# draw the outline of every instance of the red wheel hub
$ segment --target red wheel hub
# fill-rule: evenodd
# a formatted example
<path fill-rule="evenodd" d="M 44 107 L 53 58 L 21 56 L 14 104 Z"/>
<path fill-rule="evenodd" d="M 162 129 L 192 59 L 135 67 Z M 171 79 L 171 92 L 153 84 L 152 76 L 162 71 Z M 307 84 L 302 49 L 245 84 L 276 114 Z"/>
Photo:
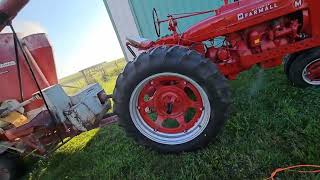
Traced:
<path fill-rule="evenodd" d="M 309 67 L 307 67 L 307 76 L 310 80 L 315 81 L 319 81 L 320 79 L 320 59 L 319 61 L 315 61 L 315 62 L 309 65 Z"/>
<path fill-rule="evenodd" d="M 144 86 L 142 90 L 139 95 L 138 104 L 138 109 L 141 116 L 145 122 L 150 127 L 159 132 L 172 134 L 185 132 L 194 127 L 197 122 L 202 114 L 203 108 L 203 104 L 201 96 L 199 92 L 196 87 L 182 78 L 174 76 L 161 76 L 149 81 Z"/>

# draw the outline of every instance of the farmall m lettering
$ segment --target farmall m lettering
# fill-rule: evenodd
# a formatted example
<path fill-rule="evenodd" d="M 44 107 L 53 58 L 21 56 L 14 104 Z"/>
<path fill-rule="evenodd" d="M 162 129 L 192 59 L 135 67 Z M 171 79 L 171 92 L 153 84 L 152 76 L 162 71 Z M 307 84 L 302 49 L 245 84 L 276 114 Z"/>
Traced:
<path fill-rule="evenodd" d="M 251 11 L 244 13 L 239 13 L 237 16 L 237 17 L 239 21 L 247 18 L 250 17 L 266 12 L 267 12 L 273 9 L 278 8 L 278 4 L 276 3 L 271 3 L 273 4 L 268 4 L 264 6 L 254 9 L 251 10 Z"/>
<path fill-rule="evenodd" d="M 301 7 L 303 3 L 303 0 L 295 0 L 294 3 L 294 7 L 297 8 Z"/>

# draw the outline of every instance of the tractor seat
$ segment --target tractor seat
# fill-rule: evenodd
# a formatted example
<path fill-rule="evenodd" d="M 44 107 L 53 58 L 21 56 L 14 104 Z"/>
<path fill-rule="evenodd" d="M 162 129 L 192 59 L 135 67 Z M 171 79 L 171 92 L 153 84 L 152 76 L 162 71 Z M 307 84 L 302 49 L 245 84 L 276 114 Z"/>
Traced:
<path fill-rule="evenodd" d="M 127 37 L 126 40 L 127 40 L 127 44 L 128 44 L 134 47 L 142 50 L 146 50 L 150 48 L 151 48 L 154 43 L 153 41 L 143 38 L 138 37 L 138 38 Z"/>

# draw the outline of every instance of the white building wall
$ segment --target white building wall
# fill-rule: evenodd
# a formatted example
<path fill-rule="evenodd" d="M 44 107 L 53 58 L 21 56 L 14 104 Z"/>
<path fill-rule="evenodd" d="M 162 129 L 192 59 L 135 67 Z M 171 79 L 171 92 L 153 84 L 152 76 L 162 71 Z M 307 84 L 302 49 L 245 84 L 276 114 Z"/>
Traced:
<path fill-rule="evenodd" d="M 108 11 L 109 15 L 114 27 L 118 37 L 122 49 L 127 60 L 128 61 L 132 61 L 133 57 L 126 47 L 126 37 L 139 37 L 139 33 L 132 13 L 130 7 L 128 0 L 104 0 L 104 2 Z"/>

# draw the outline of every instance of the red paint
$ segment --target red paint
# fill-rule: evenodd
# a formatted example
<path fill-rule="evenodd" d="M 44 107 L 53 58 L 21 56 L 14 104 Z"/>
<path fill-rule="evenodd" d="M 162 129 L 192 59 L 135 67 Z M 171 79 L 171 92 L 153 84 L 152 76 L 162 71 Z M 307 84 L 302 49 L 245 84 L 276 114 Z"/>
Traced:
<path fill-rule="evenodd" d="M 50 45 L 44 34 L 30 35 L 21 41 L 26 44 L 29 49 L 30 53 L 33 55 L 34 61 L 32 59 L 30 62 L 34 70 L 38 81 L 42 89 L 54 84 L 58 82 L 54 64 L 53 53 Z M 20 100 L 20 93 L 17 68 L 14 47 L 13 34 L 0 34 L 0 81 L 1 86 L 0 91 L 0 102 L 10 99 L 15 99 Z M 34 93 L 38 91 L 35 83 L 32 77 L 25 59 L 20 50 L 19 57 L 21 64 L 22 85 L 23 87 L 24 99 L 30 99 Z M 36 101 L 26 108 L 30 110 L 42 106 L 42 101 Z"/>
<path fill-rule="evenodd" d="M 23 38 L 23 41 L 29 50 L 31 54 L 35 60 L 40 69 L 43 73 L 45 77 L 48 81 L 50 85 L 57 84 L 58 80 L 54 58 L 53 51 L 52 47 L 46 35 L 44 34 L 34 34 Z"/>
<path fill-rule="evenodd" d="M 213 61 L 227 78 L 231 79 L 235 79 L 240 72 L 247 70 L 257 64 L 264 68 L 269 68 L 277 66 L 281 64 L 281 58 L 288 54 L 316 47 L 320 45 L 320 22 L 318 18 L 320 14 L 318 7 L 320 7 L 320 1 L 316 0 L 243 0 L 226 5 L 215 11 L 216 15 L 208 18 L 194 25 L 180 35 L 176 33 L 174 23 L 170 23 L 168 28 L 172 30 L 172 35 L 157 40 L 150 48 L 165 45 L 169 46 L 176 45 L 180 45 L 197 51 Z M 220 47 L 209 46 L 205 47 L 202 43 L 221 36 L 226 37 L 224 46 Z M 160 22 L 174 22 L 180 18 L 171 17 L 167 20 L 163 20 Z"/>
<path fill-rule="evenodd" d="M 144 87 L 141 92 L 139 96 L 138 104 L 138 108 L 141 115 L 146 124 L 150 127 L 157 131 L 164 133 L 180 133 L 184 132 L 193 127 L 199 119 L 202 113 L 203 108 L 203 104 L 201 96 L 198 90 L 191 84 L 185 80 L 179 77 L 171 76 L 163 76 L 154 79 L 148 82 Z M 172 119 L 178 121 L 179 126 L 174 128 L 170 127 L 165 127 L 163 122 L 167 119 Z M 190 121 L 187 122 L 185 119 L 185 115 L 190 107 L 195 110 L 195 114 Z M 194 94 L 195 98 L 193 100 L 186 94 L 186 89 L 188 89 Z M 156 120 L 152 119 L 150 115 L 151 112 L 156 114 Z"/>
<path fill-rule="evenodd" d="M 307 77 L 311 80 L 315 81 L 319 81 L 320 79 L 320 60 L 318 61 L 317 61 L 313 63 L 310 65 L 309 66 L 307 69 Z"/>

